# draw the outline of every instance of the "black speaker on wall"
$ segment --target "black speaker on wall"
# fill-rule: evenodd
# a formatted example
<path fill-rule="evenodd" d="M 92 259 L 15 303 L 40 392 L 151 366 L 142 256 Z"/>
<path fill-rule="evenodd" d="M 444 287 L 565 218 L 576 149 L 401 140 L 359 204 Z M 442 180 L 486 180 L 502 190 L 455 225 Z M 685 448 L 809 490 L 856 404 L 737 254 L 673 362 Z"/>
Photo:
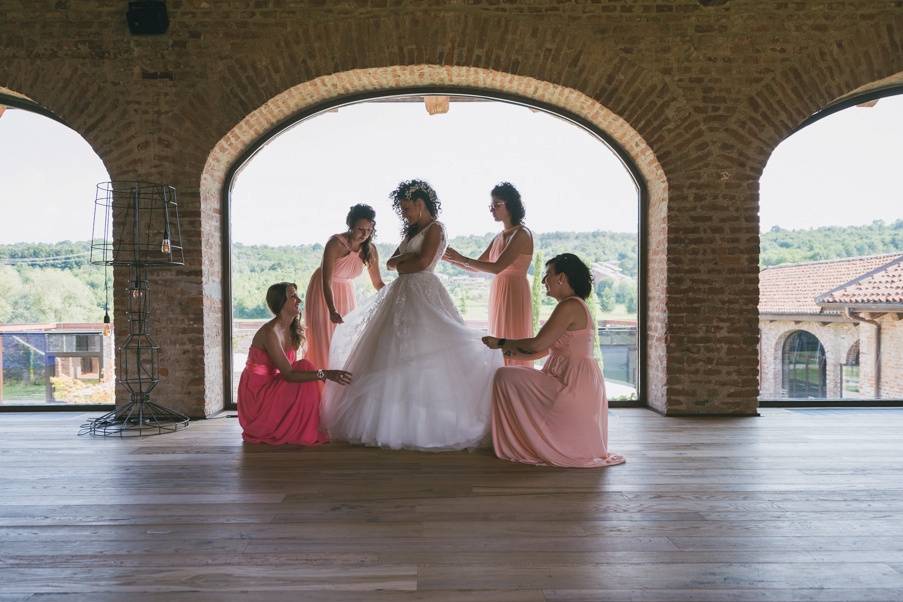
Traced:
<path fill-rule="evenodd" d="M 127 21 L 130 33 L 134 35 L 157 35 L 165 33 L 168 29 L 169 21 L 166 6 L 164 0 L 132 0 L 128 2 Z"/>

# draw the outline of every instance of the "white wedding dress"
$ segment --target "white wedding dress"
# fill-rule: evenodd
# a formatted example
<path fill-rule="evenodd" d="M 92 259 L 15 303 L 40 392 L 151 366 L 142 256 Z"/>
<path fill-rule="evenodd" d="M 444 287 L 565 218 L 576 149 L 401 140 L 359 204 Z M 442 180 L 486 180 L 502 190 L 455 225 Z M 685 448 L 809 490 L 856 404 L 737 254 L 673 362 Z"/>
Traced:
<path fill-rule="evenodd" d="M 330 366 L 351 371 L 354 382 L 344 387 L 328 381 L 323 396 L 323 421 L 332 439 L 376 446 L 434 451 L 466 449 L 488 443 L 492 381 L 496 370 L 504 364 L 501 352 L 484 347 L 480 339 L 481 333 L 467 327 L 444 286 L 433 272 L 447 245 L 444 225 L 435 221 L 400 246 L 401 253 L 420 252 L 427 228 L 441 228 L 442 241 L 428 268 L 422 272 L 403 274 L 345 317 L 334 333 L 330 353 Z"/>

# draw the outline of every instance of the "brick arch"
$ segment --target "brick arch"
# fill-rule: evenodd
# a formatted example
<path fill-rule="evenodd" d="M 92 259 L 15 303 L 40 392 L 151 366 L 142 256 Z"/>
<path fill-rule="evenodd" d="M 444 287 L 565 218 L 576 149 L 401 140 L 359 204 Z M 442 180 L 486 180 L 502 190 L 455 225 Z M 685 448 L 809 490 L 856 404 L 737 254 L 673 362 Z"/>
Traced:
<path fill-rule="evenodd" d="M 777 361 L 775 364 L 778 369 L 779 377 L 778 385 L 781 390 L 784 386 L 783 375 L 784 356 L 783 355 L 784 347 L 789 337 L 798 332 L 804 332 L 814 337 L 824 352 L 826 367 L 835 361 L 833 350 L 830 345 L 825 345 L 821 336 L 817 333 L 817 329 L 801 327 L 795 325 L 788 329 L 776 338 L 776 347 L 775 354 Z M 826 378 L 825 387 L 829 385 L 826 374 Z"/>
<path fill-rule="evenodd" d="M 793 60 L 790 64 L 769 77 L 748 96 L 743 112 L 743 126 L 731 132 L 743 142 L 746 149 L 746 160 L 761 173 L 776 147 L 799 128 L 812 115 L 853 94 L 866 91 L 887 83 L 903 81 L 903 19 L 895 22 L 873 23 L 861 28 L 848 38 L 829 40 Z"/>
<path fill-rule="evenodd" d="M 68 61 L 61 71 L 35 69 L 23 60 L 13 60 L 0 63 L 0 91 L 33 103 L 84 138 L 103 163 L 111 179 L 124 172 L 118 167 L 130 154 L 122 152 L 124 147 L 114 128 L 109 127 L 110 123 L 128 123 L 130 119 L 128 108 L 119 95 L 112 93 L 102 96 L 101 100 L 94 98 L 93 78 Z M 138 160 L 139 154 L 135 153 L 131 159 Z"/>
<path fill-rule="evenodd" d="M 775 341 L 773 350 L 774 356 L 778 358 L 777 364 L 780 365 L 782 361 L 783 348 L 788 338 L 793 334 L 797 332 L 805 332 L 816 338 L 821 346 L 825 349 L 826 357 L 828 349 L 824 344 L 815 329 L 802 327 L 798 325 L 789 326 L 789 327 L 775 338 Z"/>
<path fill-rule="evenodd" d="M 647 242 L 646 259 L 646 328 L 648 332 L 646 399 L 652 406 L 665 411 L 665 304 L 666 228 L 668 184 L 664 169 L 647 141 L 623 118 L 582 92 L 545 81 L 483 68 L 430 65 L 408 65 L 354 70 L 316 78 L 288 89 L 270 99 L 243 118 L 217 142 L 207 157 L 200 183 L 202 246 L 209 251 L 223 248 L 221 215 L 231 171 L 248 149 L 299 113 L 311 108 L 340 102 L 350 96 L 399 90 L 440 88 L 449 90 L 464 89 L 509 95 L 572 114 L 608 135 L 633 162 L 645 189 Z M 222 350 L 223 298 L 211 298 L 210 293 L 225 277 L 219 252 L 205 256 L 203 272 L 205 296 L 205 386 L 208 400 L 225 397 Z M 217 408 L 207 407 L 207 414 Z"/>
<path fill-rule="evenodd" d="M 844 363 L 850 366 L 855 359 L 856 364 L 854 365 L 859 365 L 860 361 L 860 351 L 861 347 L 860 344 L 860 340 L 857 339 L 849 348 L 846 354 Z"/>

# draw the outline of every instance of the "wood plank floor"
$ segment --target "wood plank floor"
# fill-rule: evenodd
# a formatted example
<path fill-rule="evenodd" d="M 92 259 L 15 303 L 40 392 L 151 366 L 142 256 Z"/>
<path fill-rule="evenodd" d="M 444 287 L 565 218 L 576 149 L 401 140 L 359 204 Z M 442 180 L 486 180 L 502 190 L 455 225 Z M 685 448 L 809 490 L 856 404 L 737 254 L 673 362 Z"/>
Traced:
<path fill-rule="evenodd" d="M 755 601 L 870 602 L 903 600 L 903 409 L 763 411 L 761 417 L 729 419 L 666 419 L 644 409 L 611 411 L 611 448 L 627 456 L 627 464 L 599 470 L 537 468 L 503 463 L 487 453 L 422 454 L 332 445 L 311 449 L 243 445 L 235 418 L 199 421 L 183 432 L 138 440 L 76 438 L 84 414 L 0 414 L 0 601 L 148 601 L 315 600 L 521 601 L 742 602 Z"/>

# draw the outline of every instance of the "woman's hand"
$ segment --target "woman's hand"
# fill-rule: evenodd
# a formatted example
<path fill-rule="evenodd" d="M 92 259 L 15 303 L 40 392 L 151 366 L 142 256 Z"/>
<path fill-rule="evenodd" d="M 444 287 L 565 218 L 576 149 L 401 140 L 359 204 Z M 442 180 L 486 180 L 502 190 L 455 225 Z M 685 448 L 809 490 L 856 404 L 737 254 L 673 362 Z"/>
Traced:
<path fill-rule="evenodd" d="M 352 377 L 351 373 L 343 370 L 324 370 L 323 372 L 326 380 L 330 380 L 341 385 L 346 385 L 352 383 Z"/>
<path fill-rule="evenodd" d="M 481 340 L 488 348 L 493 349 L 500 349 L 499 343 L 499 339 L 495 337 L 489 336 L 484 336 Z"/>
<path fill-rule="evenodd" d="M 330 310 L 330 319 L 332 323 L 338 324 L 342 324 L 344 323 L 341 314 L 334 310 Z"/>
<path fill-rule="evenodd" d="M 461 263 L 465 258 L 458 252 L 452 247 L 448 247 L 443 255 L 443 259 L 450 262 L 455 263 Z"/>

